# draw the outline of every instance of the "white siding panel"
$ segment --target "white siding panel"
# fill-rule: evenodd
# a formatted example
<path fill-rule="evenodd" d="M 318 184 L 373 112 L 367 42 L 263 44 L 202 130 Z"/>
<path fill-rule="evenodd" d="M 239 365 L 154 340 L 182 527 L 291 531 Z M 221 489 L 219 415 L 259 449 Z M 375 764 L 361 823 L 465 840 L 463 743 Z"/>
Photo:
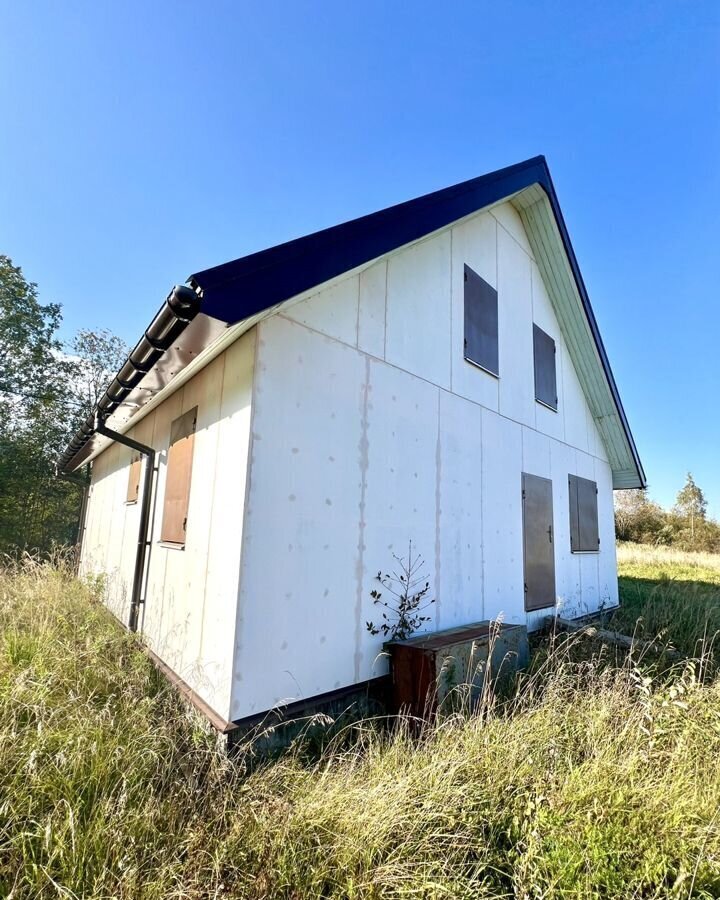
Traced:
<path fill-rule="evenodd" d="M 533 429 L 522 426 L 522 468 L 523 472 L 545 478 L 551 478 L 551 440 L 545 435 Z"/>
<path fill-rule="evenodd" d="M 438 624 L 441 629 L 483 620 L 483 605 L 482 498 L 482 411 L 480 407 L 452 394 L 440 391 L 440 449 L 438 538 L 437 543 L 440 549 Z"/>
<path fill-rule="evenodd" d="M 565 442 L 587 453 L 589 448 L 588 443 L 587 403 L 569 355 L 564 346 L 561 356 L 564 408 Z"/>
<path fill-rule="evenodd" d="M 482 463 L 482 524 L 484 571 L 484 616 L 491 619 L 501 615 L 506 622 L 525 622 L 524 603 L 521 486 L 522 458 L 522 442 L 520 426 L 488 410 L 483 410 L 482 417 L 483 450 Z"/>
<path fill-rule="evenodd" d="M 451 318 L 450 295 L 450 232 L 446 231 L 435 237 L 390 256 L 388 262 L 386 360 L 399 368 L 446 388 L 450 387 Z"/>
<path fill-rule="evenodd" d="M 613 499 L 612 484 L 612 474 L 609 463 L 595 459 L 595 477 L 598 487 L 598 506 L 600 549 L 598 561 L 599 571 L 599 604 L 604 608 L 611 608 L 619 604 Z"/>
<path fill-rule="evenodd" d="M 166 548 L 159 543 L 163 513 L 163 502 L 167 470 L 167 451 L 169 446 L 171 422 L 182 413 L 182 402 L 183 388 L 171 396 L 153 412 L 154 421 L 153 444 L 156 450 L 156 464 L 158 468 L 156 481 L 148 574 L 147 601 L 142 612 L 142 630 L 152 649 L 172 667 L 171 659 L 175 660 L 174 609 L 171 604 L 165 582 L 168 557 L 184 551 Z"/>
<path fill-rule="evenodd" d="M 499 410 L 502 415 L 517 422 L 534 426 L 536 421 L 535 416 L 531 286 L 530 259 L 503 229 L 498 229 L 498 286 L 500 355 Z"/>
<path fill-rule="evenodd" d="M 438 495 L 437 471 L 439 391 L 432 385 L 378 361 L 370 360 L 367 423 L 367 466 L 363 513 L 364 528 L 363 577 L 361 596 L 359 640 L 355 676 L 360 680 L 381 674 L 387 670 L 385 659 L 378 659 L 383 638 L 371 636 L 364 625 L 366 621 L 380 619 L 381 611 L 373 603 L 370 592 L 376 585 L 375 577 L 378 571 L 389 572 L 398 569 L 392 554 L 407 558 L 409 540 L 413 541 L 413 553 L 419 553 L 425 561 L 424 571 L 431 585 L 431 596 L 438 597 L 437 562 L 440 552 L 437 545 Z M 428 612 L 436 622 L 439 611 L 436 603 Z M 432 630 L 433 624 L 428 622 L 425 630 Z"/>
<path fill-rule="evenodd" d="M 360 273 L 360 291 L 358 321 L 358 346 L 360 350 L 378 358 L 384 359 L 385 347 L 386 286 L 387 280 L 387 260 L 383 260 Z"/>
<path fill-rule="evenodd" d="M 579 559 L 580 573 L 581 593 L 577 615 L 583 615 L 596 611 L 599 606 L 599 553 L 595 552 L 574 554 Z M 576 454 L 576 466 L 574 474 L 586 479 L 595 480 L 595 462 L 592 456 L 577 449 Z"/>
<path fill-rule="evenodd" d="M 320 291 L 305 299 L 284 308 L 283 315 L 307 326 L 353 346 L 357 344 L 359 277 L 355 275 L 345 279 L 324 290 Z"/>
<path fill-rule="evenodd" d="M 225 358 L 224 354 L 217 358 L 185 385 L 183 392 L 182 414 L 197 406 L 197 419 L 194 443 L 192 474 L 187 516 L 186 542 L 184 551 L 168 551 L 165 589 L 174 614 L 176 638 L 173 669 L 194 686 L 202 686 L 204 697 L 212 692 L 206 678 L 200 653 L 205 603 L 204 595 L 213 501 L 213 490 L 216 473 L 221 391 Z"/>
<path fill-rule="evenodd" d="M 519 245 L 528 256 L 532 258 L 533 254 L 521 218 L 511 203 L 506 202 L 496 206 L 491 209 L 491 213 L 495 217 L 502 227 Z"/>
<path fill-rule="evenodd" d="M 579 557 L 571 552 L 570 543 L 569 494 L 568 474 L 575 474 L 576 464 L 576 453 L 574 449 L 558 441 L 551 441 L 551 459 L 553 486 L 554 518 L 554 535 L 556 570 L 556 591 L 559 614 L 571 617 L 579 607 L 581 592 Z"/>
<path fill-rule="evenodd" d="M 237 627 L 232 706 L 233 718 L 250 715 L 286 701 L 310 696 L 354 682 L 353 646 L 356 630 L 354 574 L 358 565 L 359 506 L 361 485 L 362 423 L 366 362 L 360 353 L 279 317 L 273 317 L 260 325 L 256 375 L 252 462 L 242 561 L 241 596 Z"/>
<path fill-rule="evenodd" d="M 226 351 L 221 401 L 212 512 L 209 533 L 203 626 L 200 649 L 204 678 L 208 684 L 209 700 L 214 709 L 229 710 L 234 656 L 227 649 L 233 648 L 239 588 L 240 564 L 250 427 L 255 335 L 254 330 L 244 335 Z"/>
<path fill-rule="evenodd" d="M 544 433 L 562 440 L 564 436 L 565 423 L 564 425 L 565 410 L 562 373 L 564 345 L 559 325 L 543 280 L 538 268 L 533 262 L 532 267 L 532 298 L 533 322 L 554 339 L 556 350 L 556 377 L 558 401 L 556 411 L 548 408 L 539 403 L 535 403 L 536 428 Z"/>
<path fill-rule="evenodd" d="M 452 228 L 452 393 L 465 397 L 496 411 L 498 407 L 498 379 L 464 359 L 464 264 L 468 265 L 490 285 L 497 288 L 497 222 L 490 214 L 484 213 Z"/>
<path fill-rule="evenodd" d="M 144 480 L 147 463 L 146 458 L 142 457 L 140 488 L 137 502 L 133 504 L 126 503 L 129 466 L 134 452 L 118 444 L 116 448 L 120 455 L 121 463 L 117 478 L 119 495 L 118 502 L 118 510 L 124 517 L 120 568 L 123 573 L 123 595 L 125 604 L 124 615 L 119 616 L 125 625 L 129 624 L 129 609 L 138 543 L 141 507 L 144 490 Z M 153 425 L 153 418 L 151 414 L 140 422 L 133 432 L 134 439 L 146 445 L 152 445 Z"/>
<path fill-rule="evenodd" d="M 600 460 L 607 462 L 608 460 L 603 440 L 591 412 L 590 408 L 586 404 L 588 427 L 588 442 L 589 452 Z"/>
<path fill-rule="evenodd" d="M 105 558 L 104 570 L 107 576 L 107 603 L 112 612 L 126 625 L 129 618 L 129 605 L 132 580 L 132 568 L 128 571 L 122 570 L 126 514 L 128 509 L 125 504 L 127 488 L 127 477 L 130 461 L 130 451 L 119 445 L 113 445 L 110 449 L 110 473 L 107 478 L 106 513 L 109 529 Z"/>

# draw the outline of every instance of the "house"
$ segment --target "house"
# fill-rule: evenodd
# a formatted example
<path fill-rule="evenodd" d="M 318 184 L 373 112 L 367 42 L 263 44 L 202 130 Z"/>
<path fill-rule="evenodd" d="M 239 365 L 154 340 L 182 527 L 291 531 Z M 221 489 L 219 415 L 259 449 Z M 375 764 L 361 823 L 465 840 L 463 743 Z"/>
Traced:
<path fill-rule="evenodd" d="M 497 617 L 534 628 L 551 613 L 574 617 L 618 604 L 612 490 L 643 487 L 645 477 L 543 156 L 525 162 L 196 274 L 174 289 L 60 462 L 66 474 L 90 464 L 91 477 L 82 539 L 81 572 L 105 574 L 107 604 L 121 620 L 140 632 L 162 667 L 185 686 L 219 727 L 248 722 L 279 705 L 340 696 L 386 675 L 380 640 L 365 625 L 377 612 L 370 595 L 376 576 L 412 543 L 423 556 L 433 597 L 431 631 Z"/>

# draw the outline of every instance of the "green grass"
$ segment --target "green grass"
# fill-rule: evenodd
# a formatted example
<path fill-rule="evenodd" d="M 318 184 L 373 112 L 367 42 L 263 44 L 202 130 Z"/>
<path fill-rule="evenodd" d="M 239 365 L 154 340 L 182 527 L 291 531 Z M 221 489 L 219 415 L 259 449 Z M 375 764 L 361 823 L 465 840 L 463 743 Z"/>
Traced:
<path fill-rule="evenodd" d="M 677 551 L 663 547 L 652 548 L 641 545 L 625 544 L 618 547 L 618 557 L 621 600 L 621 609 L 613 616 L 612 623 L 618 630 L 645 638 L 658 638 L 689 656 L 709 655 L 717 657 L 716 636 L 720 630 L 720 555 Z"/>
<path fill-rule="evenodd" d="M 488 702 L 478 715 L 447 718 L 414 739 L 403 725 L 390 735 L 371 723 L 358 724 L 313 760 L 298 750 L 249 774 L 224 757 L 210 731 L 165 685 L 142 651 L 93 598 L 91 591 L 57 568 L 27 563 L 23 569 L 0 573 L 0 896 L 19 898 L 466 898 L 667 898 L 720 897 L 720 681 L 699 678 L 692 662 L 659 676 L 627 659 L 611 665 L 607 652 L 576 661 L 576 642 L 558 636 L 508 703 Z M 666 638 L 695 647 L 695 626 L 716 615 L 718 566 L 638 558 L 622 561 L 624 618 L 641 615 L 648 629 L 657 597 L 667 609 L 657 620 L 670 625 Z"/>

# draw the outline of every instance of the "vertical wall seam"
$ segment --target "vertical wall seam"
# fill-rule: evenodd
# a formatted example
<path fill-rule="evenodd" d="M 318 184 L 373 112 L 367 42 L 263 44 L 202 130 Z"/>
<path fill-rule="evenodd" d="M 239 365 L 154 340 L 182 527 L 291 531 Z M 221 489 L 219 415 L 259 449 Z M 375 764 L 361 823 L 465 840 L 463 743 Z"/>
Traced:
<path fill-rule="evenodd" d="M 499 268 L 498 228 L 497 220 L 491 214 L 491 219 L 494 229 L 494 248 L 495 278 L 494 283 L 498 298 L 498 373 L 501 373 L 502 357 L 502 350 L 500 342 L 500 301 Z M 500 378 L 498 377 L 495 387 L 496 391 L 496 412 L 500 416 Z"/>
<path fill-rule="evenodd" d="M 441 593 L 441 524 L 442 506 L 441 487 L 442 465 L 441 442 L 441 390 L 438 388 L 437 409 L 436 470 L 435 501 L 435 529 L 436 533 L 435 542 L 435 583 L 434 587 L 435 603 L 435 626 L 439 629 L 440 619 Z"/>
<path fill-rule="evenodd" d="M 254 454 L 254 434 L 256 407 L 256 392 L 258 377 L 260 349 L 260 331 L 264 320 L 260 320 L 254 327 L 253 362 L 250 407 L 250 414 L 245 485 L 245 492 L 242 515 L 242 523 L 236 603 L 235 625 L 232 648 L 231 679 L 228 717 L 232 719 L 232 712 L 235 695 L 235 677 L 241 648 L 242 624 L 241 606 L 243 575 L 243 570 L 245 559 L 245 544 L 248 526 L 248 512 L 250 500 L 252 473 Z"/>
<path fill-rule="evenodd" d="M 566 343 L 563 335 L 562 337 L 561 352 L 561 381 L 562 395 L 563 411 L 562 430 L 563 442 L 567 444 L 567 409 L 565 385 L 565 371 Z M 587 406 L 587 398 L 584 399 Z"/>
<path fill-rule="evenodd" d="M 121 584 L 123 588 L 123 593 L 128 594 L 125 590 L 124 564 L 125 558 L 125 537 L 127 526 L 128 514 L 130 507 L 123 499 L 123 493 L 120 489 L 119 494 L 123 512 L 122 521 L 122 529 L 119 547 L 120 547 L 119 562 L 118 568 L 121 574 Z M 126 481 L 125 497 L 127 497 L 127 483 Z M 132 458 L 132 452 L 128 449 L 131 460 Z M 125 466 L 121 466 L 120 471 L 124 471 Z M 123 615 L 125 618 L 126 612 L 123 607 Z M 122 490 L 122 481 L 118 487 Z M 135 542 L 135 550 L 137 547 L 137 539 Z M 138 508 L 134 504 L 133 509 Z"/>
<path fill-rule="evenodd" d="M 450 230 L 450 321 L 450 383 L 449 388 L 452 393 L 454 386 L 454 316 L 454 294 L 453 290 L 454 280 L 453 276 L 454 270 L 453 241 L 453 234 L 454 230 L 452 227 Z"/>
<path fill-rule="evenodd" d="M 534 326 L 535 320 L 534 287 L 534 282 L 533 261 L 531 261 L 530 268 L 530 290 L 531 312 L 531 325 Z M 533 414 L 534 426 L 537 431 L 538 425 L 538 412 L 537 403 L 535 402 L 533 406 Z M 534 401 L 536 392 L 534 382 L 535 361 L 534 358 L 534 341 L 533 344 L 533 389 L 532 394 Z"/>
<path fill-rule="evenodd" d="M 480 580 L 481 584 L 481 619 L 485 620 L 485 563 L 484 516 L 483 512 L 484 502 L 484 481 L 483 477 L 484 465 L 484 417 L 481 412 L 479 417 L 480 427 L 480 439 L 479 443 L 480 449 L 480 532 L 480 570 L 481 576 Z"/>
<path fill-rule="evenodd" d="M 361 280 L 363 272 L 359 272 L 357 276 L 358 285 L 357 296 L 356 330 L 355 337 L 355 348 L 359 349 L 359 341 L 360 333 L 359 335 L 360 317 L 361 291 Z"/>
<path fill-rule="evenodd" d="M 212 480 L 210 494 L 210 509 L 209 524 L 205 556 L 205 572 L 203 586 L 203 602 L 200 620 L 200 630 L 197 661 L 199 666 L 203 653 L 203 643 L 205 627 L 205 619 L 207 608 L 207 597 L 208 573 L 210 562 L 210 550 L 212 537 L 215 505 L 215 492 L 217 480 L 218 456 L 219 452 L 220 436 L 223 418 L 223 401 L 225 389 L 226 361 L 226 350 L 221 354 L 222 366 L 222 372 L 220 384 L 220 394 L 218 402 L 217 432 L 215 442 Z"/>
<path fill-rule="evenodd" d="M 366 493 L 367 489 L 367 475 L 369 463 L 368 416 L 370 372 L 370 357 L 365 354 L 365 382 L 362 392 L 362 416 L 361 435 L 359 444 L 360 490 L 359 517 L 356 572 L 356 597 L 354 613 L 355 620 L 354 679 L 356 683 L 360 680 L 360 666 L 362 659 L 361 643 L 362 633 L 362 607 L 364 570 Z"/>
<path fill-rule="evenodd" d="M 388 289 L 389 267 L 389 259 L 386 257 L 385 264 L 385 279 L 384 302 L 384 325 L 383 348 L 383 360 L 387 360 L 387 321 L 388 299 Z"/>
<path fill-rule="evenodd" d="M 164 562 L 161 592 L 160 617 L 158 623 L 158 652 L 161 653 L 164 649 L 162 645 L 162 626 L 165 615 L 166 591 L 168 580 L 168 563 L 171 551 L 164 548 Z M 167 436 L 167 445 L 161 450 L 156 450 L 158 465 L 158 490 L 159 488 L 160 462 L 160 454 L 165 453 L 166 461 L 169 447 L 172 420 L 168 421 Z M 181 414 L 184 409 L 185 397 L 185 384 L 179 389 L 179 406 Z M 159 514 L 161 518 L 161 526 L 164 513 L 164 504 L 159 503 Z M 167 483 L 167 479 L 163 487 L 166 489 Z"/>

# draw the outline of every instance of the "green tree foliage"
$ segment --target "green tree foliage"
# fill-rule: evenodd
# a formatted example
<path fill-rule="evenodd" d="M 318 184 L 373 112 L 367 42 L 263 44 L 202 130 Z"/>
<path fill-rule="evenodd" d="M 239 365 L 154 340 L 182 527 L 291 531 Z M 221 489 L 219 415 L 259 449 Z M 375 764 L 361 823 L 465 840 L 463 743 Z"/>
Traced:
<path fill-rule="evenodd" d="M 87 417 L 110 374 L 116 370 L 128 351 L 123 343 L 108 332 L 81 331 L 66 351 L 57 337 L 61 316 L 60 305 L 39 303 L 36 285 L 27 281 L 22 272 L 7 256 L 0 255 L 0 553 L 30 550 L 49 551 L 54 545 L 73 543 L 76 534 L 81 494 L 80 487 L 55 477 L 55 462 L 80 421 Z"/>
<path fill-rule="evenodd" d="M 126 343 L 106 329 L 95 331 L 80 328 L 70 345 L 79 405 L 79 415 L 83 419 L 93 410 L 114 374 L 119 370 L 129 353 Z"/>
<path fill-rule="evenodd" d="M 690 523 L 691 539 L 695 540 L 696 523 L 702 526 L 706 519 L 707 502 L 702 491 L 695 482 L 691 473 L 688 473 L 685 485 L 679 493 L 676 500 L 676 512 Z"/>
<path fill-rule="evenodd" d="M 676 504 L 672 510 L 666 510 L 648 497 L 646 490 L 617 491 L 615 497 L 615 517 L 616 535 L 619 540 L 656 545 L 671 545 L 683 550 L 701 550 L 713 552 L 720 552 L 720 524 L 707 516 L 707 502 L 702 490 L 689 473 L 685 485 L 678 494 Z"/>
<path fill-rule="evenodd" d="M 615 513 L 616 535 L 619 540 L 632 541 L 640 543 L 657 544 L 668 543 L 667 523 L 664 510 L 656 503 L 650 500 L 646 489 L 618 491 L 615 500 Z"/>
<path fill-rule="evenodd" d="M 36 285 L 25 281 L 20 268 L 13 265 L 9 257 L 0 254 L 0 401 L 3 405 L 3 413 L 16 412 L 23 401 L 30 402 L 47 400 L 47 392 L 52 386 L 47 377 L 48 370 L 53 367 L 61 346 L 55 335 L 61 320 L 60 305 L 50 304 L 43 306 L 38 302 Z"/>

